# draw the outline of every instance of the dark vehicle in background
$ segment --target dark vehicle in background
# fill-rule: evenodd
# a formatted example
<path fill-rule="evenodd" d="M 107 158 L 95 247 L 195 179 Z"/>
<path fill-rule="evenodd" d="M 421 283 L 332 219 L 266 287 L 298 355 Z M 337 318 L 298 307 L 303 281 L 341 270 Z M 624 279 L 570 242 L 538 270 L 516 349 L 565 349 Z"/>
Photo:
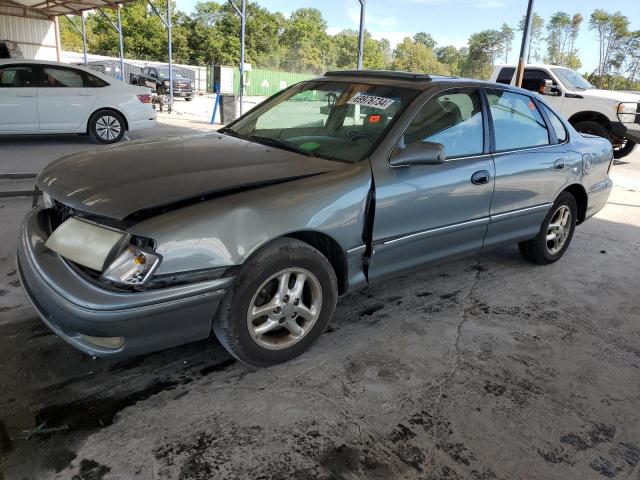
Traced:
<path fill-rule="evenodd" d="M 23 59 L 24 56 L 20 48 L 17 43 L 12 41 L 6 40 L 0 40 L 0 59 Z"/>
<path fill-rule="evenodd" d="M 144 86 L 151 88 L 159 95 L 168 95 L 170 92 L 169 67 L 152 67 L 144 67 L 139 75 L 131 74 L 130 79 L 130 83 L 135 85 Z M 177 70 L 173 68 L 173 92 L 174 98 L 182 97 L 187 101 L 191 101 L 195 93 L 193 87 L 192 81 L 184 76 Z"/>

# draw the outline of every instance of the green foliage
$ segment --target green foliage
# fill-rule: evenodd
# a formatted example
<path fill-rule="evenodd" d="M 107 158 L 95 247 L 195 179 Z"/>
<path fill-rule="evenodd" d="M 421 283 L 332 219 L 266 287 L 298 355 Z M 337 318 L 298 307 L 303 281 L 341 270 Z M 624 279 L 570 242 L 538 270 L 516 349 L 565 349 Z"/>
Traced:
<path fill-rule="evenodd" d="M 287 18 L 280 12 L 271 12 L 254 1 L 247 1 L 245 61 L 257 69 L 286 70 L 302 73 L 319 74 L 331 69 L 356 69 L 358 45 L 358 32 L 350 29 L 331 35 L 327 34 L 327 24 L 318 8 L 299 8 Z M 471 34 L 467 47 L 437 46 L 436 40 L 428 32 L 419 32 L 402 40 L 393 51 L 388 40 L 374 38 L 365 30 L 363 64 L 364 69 L 388 69 L 446 74 L 486 79 L 497 61 L 509 62 L 516 31 L 504 22 L 500 27 Z M 240 18 L 228 1 L 200 1 L 189 15 L 172 8 L 173 62 L 197 65 L 237 65 L 240 60 Z M 589 17 L 589 28 L 597 34 L 599 49 L 599 66 L 589 77 L 592 82 L 604 88 L 637 88 L 640 78 L 640 31 L 629 31 L 629 19 L 619 12 L 611 13 L 598 8 Z M 578 69 L 581 63 L 575 44 L 583 19 L 579 12 L 570 17 L 566 12 L 558 11 L 546 22 L 538 13 L 533 15 L 528 60 L 545 61 Z M 143 0 L 123 4 L 121 9 L 125 57 L 167 62 L 167 31 L 161 20 Z M 110 22 L 98 13 L 87 13 L 86 22 L 88 50 L 92 53 L 119 56 L 118 36 Z M 61 39 L 64 49 L 82 52 L 82 38 L 73 25 L 81 29 L 80 17 L 60 18 Z M 166 17 L 166 1 L 151 0 L 160 14 Z M 112 22 L 117 23 L 114 10 L 103 9 Z M 523 31 L 524 17 L 517 28 Z"/>

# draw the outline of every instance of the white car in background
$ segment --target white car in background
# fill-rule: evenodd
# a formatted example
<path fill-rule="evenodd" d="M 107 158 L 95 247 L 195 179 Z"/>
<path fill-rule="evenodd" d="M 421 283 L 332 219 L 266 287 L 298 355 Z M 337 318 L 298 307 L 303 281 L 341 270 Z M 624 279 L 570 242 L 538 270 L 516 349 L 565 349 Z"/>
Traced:
<path fill-rule="evenodd" d="M 156 125 L 156 113 L 152 106 L 152 96 L 148 88 L 130 85 L 82 67 L 47 61 L 14 59 L 0 61 L 0 135 L 78 133 L 90 135 L 96 142 L 108 144 L 120 141 L 125 132 L 150 128 Z"/>
<path fill-rule="evenodd" d="M 530 64 L 525 67 L 522 84 L 522 88 L 537 92 L 546 96 L 545 100 L 563 114 L 578 132 L 596 135 L 608 139 L 612 144 L 615 158 L 622 158 L 630 154 L 640 141 L 640 95 L 617 91 L 597 89 L 577 72 L 565 67 L 541 64 Z M 516 67 L 512 65 L 498 65 L 494 69 L 489 81 L 514 85 Z"/>

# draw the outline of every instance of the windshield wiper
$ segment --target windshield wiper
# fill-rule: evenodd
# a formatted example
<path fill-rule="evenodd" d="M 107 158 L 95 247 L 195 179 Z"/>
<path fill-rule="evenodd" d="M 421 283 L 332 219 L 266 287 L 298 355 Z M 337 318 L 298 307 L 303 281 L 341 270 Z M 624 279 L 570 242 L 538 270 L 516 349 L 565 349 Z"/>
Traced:
<path fill-rule="evenodd" d="M 217 129 L 217 133 L 225 134 L 231 136 L 237 137 L 239 138 L 243 138 L 241 135 L 234 130 L 228 127 L 224 127 L 218 130 Z"/>
<path fill-rule="evenodd" d="M 258 136 L 252 135 L 246 138 L 248 140 L 254 140 L 259 143 L 269 146 L 280 148 L 302 154 L 308 156 L 315 157 L 316 155 L 312 152 L 303 149 L 291 143 L 270 137 Z"/>

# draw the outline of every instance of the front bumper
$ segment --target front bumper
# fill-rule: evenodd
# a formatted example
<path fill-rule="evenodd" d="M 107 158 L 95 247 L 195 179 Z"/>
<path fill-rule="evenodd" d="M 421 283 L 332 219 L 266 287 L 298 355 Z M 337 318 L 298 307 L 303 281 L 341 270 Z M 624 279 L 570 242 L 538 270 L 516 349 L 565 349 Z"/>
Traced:
<path fill-rule="evenodd" d="M 611 122 L 612 131 L 619 137 L 623 137 L 636 143 L 640 143 L 640 124 L 635 123 L 631 123 Z"/>
<path fill-rule="evenodd" d="M 92 356 L 119 357 L 138 355 L 179 345 L 206 338 L 210 335 L 212 322 L 226 289 L 232 282 L 232 277 L 181 286 L 142 292 L 128 292 L 112 291 L 101 288 L 79 274 L 58 255 L 43 246 L 50 232 L 48 210 L 30 211 L 22 226 L 17 255 L 17 262 L 20 279 L 30 301 L 48 327 L 71 345 Z M 86 340 L 86 336 L 97 337 L 121 337 L 124 343 L 118 348 L 100 347 Z"/>

